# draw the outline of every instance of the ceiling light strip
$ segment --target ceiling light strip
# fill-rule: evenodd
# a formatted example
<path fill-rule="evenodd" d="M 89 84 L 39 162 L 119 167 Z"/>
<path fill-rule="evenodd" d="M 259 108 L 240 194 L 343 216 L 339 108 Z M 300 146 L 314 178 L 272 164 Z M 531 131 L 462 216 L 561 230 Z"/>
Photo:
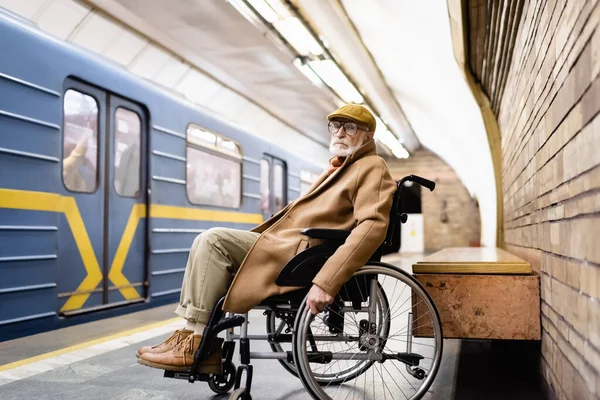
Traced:
<path fill-rule="evenodd" d="M 319 87 L 327 86 L 343 103 L 350 103 L 363 104 L 375 114 L 378 128 L 375 134 L 375 138 L 387 147 L 397 158 L 406 158 L 410 155 L 402 145 L 396 135 L 392 133 L 378 115 L 377 111 L 371 106 L 370 101 L 356 88 L 358 87 L 349 74 L 345 73 L 337 61 L 302 16 L 298 8 L 288 0 L 228 0 L 245 18 L 254 23 L 256 17 L 274 33 L 291 51 L 297 55 L 293 63 L 312 83 Z"/>

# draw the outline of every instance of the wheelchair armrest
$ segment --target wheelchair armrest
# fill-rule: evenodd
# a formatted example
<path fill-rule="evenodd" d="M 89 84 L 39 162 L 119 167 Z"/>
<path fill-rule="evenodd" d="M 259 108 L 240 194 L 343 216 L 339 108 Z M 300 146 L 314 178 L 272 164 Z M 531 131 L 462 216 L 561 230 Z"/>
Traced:
<path fill-rule="evenodd" d="M 276 280 L 277 286 L 293 286 L 304 287 L 311 286 L 313 280 L 327 260 L 335 251 L 335 246 L 327 245 L 324 244 L 311 247 L 299 253 L 288 262 L 280 273 Z"/>
<path fill-rule="evenodd" d="M 321 239 L 325 240 L 341 242 L 345 241 L 350 234 L 350 232 L 348 231 L 336 229 L 309 228 L 308 228 L 301 231 L 301 234 L 309 237 L 315 239 Z"/>

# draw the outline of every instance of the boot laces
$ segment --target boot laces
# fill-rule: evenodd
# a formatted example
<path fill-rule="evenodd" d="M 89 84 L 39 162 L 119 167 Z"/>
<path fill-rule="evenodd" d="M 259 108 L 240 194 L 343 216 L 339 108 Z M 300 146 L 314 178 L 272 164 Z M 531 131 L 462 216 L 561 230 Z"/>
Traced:
<path fill-rule="evenodd" d="M 180 342 L 174 347 L 173 352 L 177 352 L 181 351 L 185 354 L 192 354 L 193 356 L 193 334 L 190 334 L 189 336 Z"/>
<path fill-rule="evenodd" d="M 158 347 L 164 344 L 170 344 L 174 342 L 177 344 L 181 342 L 182 337 L 182 333 L 180 330 L 176 330 L 176 332 L 168 338 L 162 343 L 158 345 L 157 345 L 153 347 Z"/>

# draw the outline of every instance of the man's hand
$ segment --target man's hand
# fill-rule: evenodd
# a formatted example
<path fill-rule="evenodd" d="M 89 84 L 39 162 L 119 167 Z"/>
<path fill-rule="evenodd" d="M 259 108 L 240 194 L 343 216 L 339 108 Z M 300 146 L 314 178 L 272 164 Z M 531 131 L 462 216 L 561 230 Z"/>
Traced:
<path fill-rule="evenodd" d="M 306 305 L 308 310 L 310 310 L 313 315 L 315 315 L 324 310 L 326 306 L 332 303 L 334 298 L 324 291 L 317 285 L 313 284 L 308 294 L 307 299 Z"/>

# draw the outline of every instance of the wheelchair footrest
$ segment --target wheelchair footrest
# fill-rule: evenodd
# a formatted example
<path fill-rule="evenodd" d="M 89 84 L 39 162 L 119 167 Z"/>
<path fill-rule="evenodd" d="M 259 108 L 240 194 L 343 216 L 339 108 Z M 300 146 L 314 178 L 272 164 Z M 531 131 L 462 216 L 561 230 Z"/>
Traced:
<path fill-rule="evenodd" d="M 193 380 L 190 380 L 191 372 L 189 371 L 172 371 L 166 370 L 165 369 L 163 378 L 168 378 L 188 380 L 188 381 L 192 382 L 195 380 L 204 381 L 208 381 L 210 375 L 206 374 L 196 374 Z"/>
<path fill-rule="evenodd" d="M 164 377 L 166 378 L 183 379 L 188 380 L 190 375 L 190 372 L 171 371 L 165 370 L 164 373 Z"/>
<path fill-rule="evenodd" d="M 382 362 L 388 359 L 394 359 L 402 362 L 410 366 L 418 366 L 420 362 L 424 357 L 418 354 L 412 353 L 407 353 L 405 352 L 403 353 L 388 354 L 384 353 L 382 355 Z"/>

